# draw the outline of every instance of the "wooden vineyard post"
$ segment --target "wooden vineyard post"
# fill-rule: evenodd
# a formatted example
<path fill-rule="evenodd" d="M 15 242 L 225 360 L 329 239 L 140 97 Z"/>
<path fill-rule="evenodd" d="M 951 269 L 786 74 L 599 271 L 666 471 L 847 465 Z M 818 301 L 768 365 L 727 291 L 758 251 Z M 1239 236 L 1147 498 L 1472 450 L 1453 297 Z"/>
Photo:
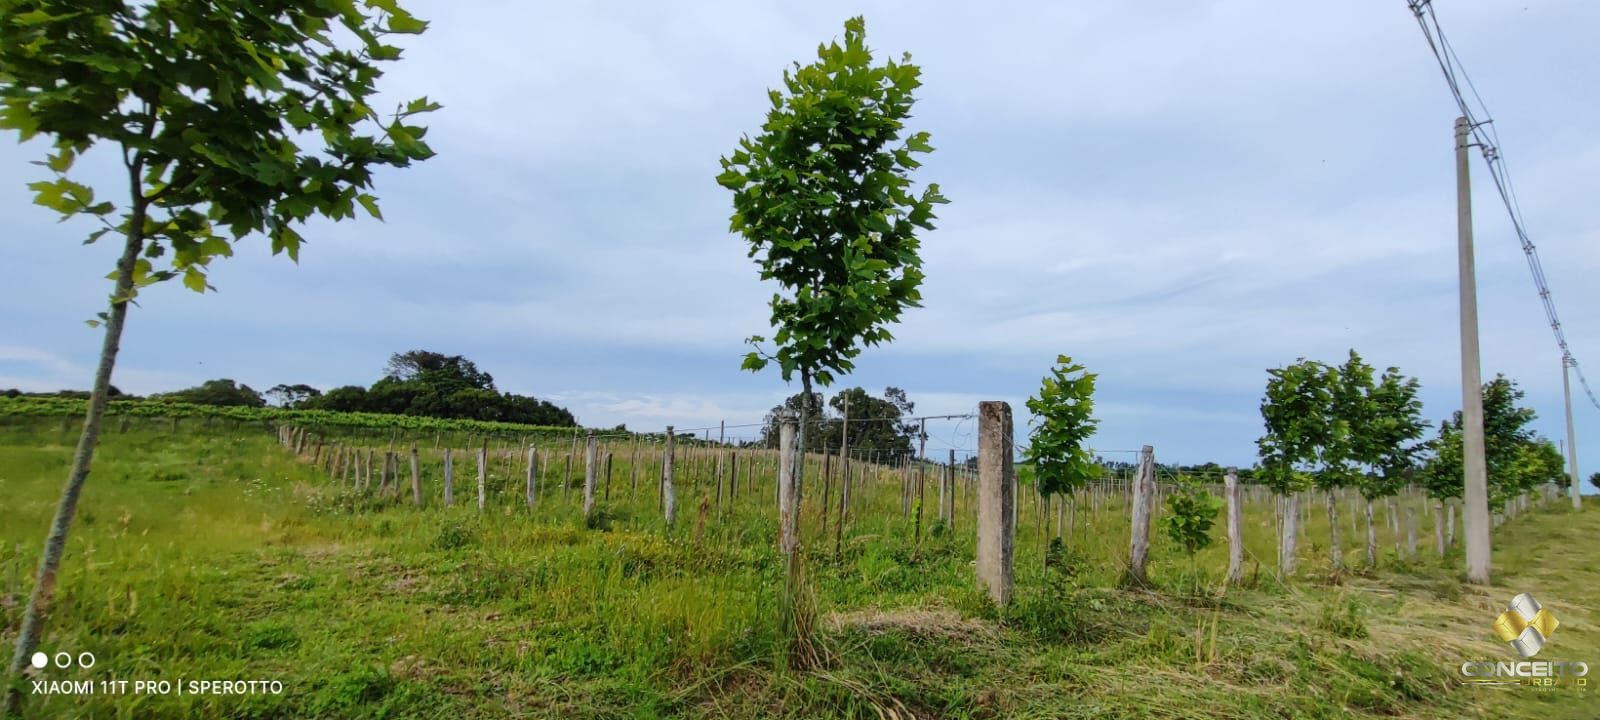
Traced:
<path fill-rule="evenodd" d="M 637 489 L 638 475 L 637 471 L 638 465 L 638 444 L 639 440 L 636 434 L 631 443 L 629 481 L 630 479 L 630 499 Z"/>
<path fill-rule="evenodd" d="M 488 440 L 485 439 L 477 454 L 477 506 L 480 513 L 486 510 L 488 449 Z"/>
<path fill-rule="evenodd" d="M 1414 561 L 1416 557 L 1417 529 L 1417 523 L 1415 507 L 1408 506 L 1406 509 L 1406 551 L 1408 561 Z"/>
<path fill-rule="evenodd" d="M 841 473 L 840 498 L 840 513 L 838 519 L 838 524 L 841 528 L 846 519 L 850 505 L 852 489 L 851 467 L 849 451 L 849 425 L 850 417 L 849 404 L 850 396 L 846 392 L 842 404 L 841 445 L 840 453 Z"/>
<path fill-rule="evenodd" d="M 417 446 L 413 445 L 410 451 L 410 468 L 411 486 L 414 506 L 421 507 L 423 503 L 419 452 Z"/>
<path fill-rule="evenodd" d="M 719 519 L 721 515 L 723 504 L 725 469 L 727 451 L 725 447 L 719 447 L 716 462 L 716 493 L 715 500 L 718 511 Z"/>
<path fill-rule="evenodd" d="M 573 446 L 566 448 L 566 465 L 562 470 L 562 499 L 566 499 L 573 489 L 573 458 L 574 454 L 578 454 L 578 430 L 573 429 Z"/>
<path fill-rule="evenodd" d="M 443 502 L 446 507 L 453 506 L 454 501 L 453 490 L 453 468 L 451 448 L 447 447 L 444 449 L 443 462 Z"/>
<path fill-rule="evenodd" d="M 1242 539 L 1242 508 L 1236 468 L 1229 467 L 1224 478 L 1224 485 L 1227 510 L 1227 535 L 1229 547 L 1229 562 L 1227 578 L 1228 583 L 1236 585 L 1243 581 L 1243 561 L 1244 549 Z"/>
<path fill-rule="evenodd" d="M 537 477 L 537 467 L 538 463 L 536 447 L 529 445 L 527 452 L 527 466 L 525 482 L 525 503 L 530 510 L 535 508 L 538 496 Z"/>
<path fill-rule="evenodd" d="M 1444 530 L 1444 503 L 1441 501 L 1434 505 L 1434 524 L 1436 553 L 1439 558 L 1443 558 L 1446 550 Z"/>
<path fill-rule="evenodd" d="M 1365 506 L 1366 540 L 1366 550 L 1367 564 L 1369 568 L 1376 568 L 1378 559 L 1378 544 L 1376 526 L 1374 520 L 1374 506 L 1371 499 L 1367 499 Z"/>
<path fill-rule="evenodd" d="M 926 417 L 920 421 L 919 438 L 915 486 L 916 486 L 914 543 L 920 544 L 923 524 L 925 500 L 926 456 L 926 442 L 928 437 L 926 429 Z"/>
<path fill-rule="evenodd" d="M 604 478 L 604 490 L 603 499 L 608 503 L 612 477 L 612 460 L 613 454 L 611 450 L 606 450 L 603 454 L 601 465 L 602 465 Z"/>
<path fill-rule="evenodd" d="M 818 515 L 820 522 L 820 530 L 825 535 L 827 528 L 828 516 L 832 509 L 830 504 L 832 486 L 831 465 L 831 455 L 828 441 L 824 440 L 821 459 L 822 463 L 821 473 L 824 487 L 822 500 L 818 507 Z"/>
<path fill-rule="evenodd" d="M 978 580 L 996 606 L 1005 606 L 1010 600 L 1013 582 L 1013 560 L 1015 536 L 1015 489 L 1012 458 L 1013 444 L 1012 410 L 1006 402 L 984 401 L 979 404 L 978 442 L 979 446 L 976 570 Z"/>
<path fill-rule="evenodd" d="M 597 466 L 598 462 L 596 440 L 592 430 L 587 437 L 585 448 L 584 469 L 583 512 L 586 521 L 592 521 L 596 497 Z"/>
<path fill-rule="evenodd" d="M 798 517 L 796 475 L 796 464 L 794 456 L 796 421 L 792 413 L 785 411 L 780 420 L 780 436 L 778 486 L 778 504 L 780 524 L 780 550 L 787 563 L 792 561 L 792 556 L 798 547 Z"/>
<path fill-rule="evenodd" d="M 667 526 L 671 527 L 674 523 L 676 518 L 676 496 L 674 484 L 674 449 L 675 435 L 673 426 L 668 426 L 666 430 L 666 437 L 660 486 L 664 520 Z"/>
<path fill-rule="evenodd" d="M 1148 556 L 1153 505 L 1154 501 L 1155 470 L 1152 446 L 1145 445 L 1141 448 L 1137 474 L 1134 480 L 1132 492 L 1130 555 L 1127 577 L 1128 582 L 1142 585 L 1148 582 L 1146 567 Z"/>

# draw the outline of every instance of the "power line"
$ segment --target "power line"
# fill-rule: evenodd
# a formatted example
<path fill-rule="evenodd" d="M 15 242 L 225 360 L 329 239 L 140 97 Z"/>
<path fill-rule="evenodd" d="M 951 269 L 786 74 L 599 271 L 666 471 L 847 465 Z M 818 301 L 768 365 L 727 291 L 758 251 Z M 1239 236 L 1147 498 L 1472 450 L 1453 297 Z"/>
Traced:
<path fill-rule="evenodd" d="M 1529 237 L 1508 169 L 1499 149 L 1499 139 L 1486 106 L 1440 26 L 1430 0 L 1406 0 L 1410 7 L 1443 73 L 1460 112 L 1467 120 L 1475 145 L 1479 147 L 1488 167 L 1497 192 L 1505 207 L 1523 251 L 1547 318 L 1566 365 L 1573 369 L 1584 392 L 1598 410 L 1600 405 L 1568 345 L 1536 247 Z M 1463 81 L 1481 113 L 1476 113 L 1464 94 L 1461 85 Z"/>

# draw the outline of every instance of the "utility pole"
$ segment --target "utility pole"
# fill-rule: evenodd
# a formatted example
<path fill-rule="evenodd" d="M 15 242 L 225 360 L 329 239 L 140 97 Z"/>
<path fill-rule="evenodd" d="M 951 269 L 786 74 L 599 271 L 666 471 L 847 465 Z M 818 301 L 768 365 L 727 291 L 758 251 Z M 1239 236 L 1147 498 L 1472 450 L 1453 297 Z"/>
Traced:
<path fill-rule="evenodd" d="M 1484 449 L 1485 443 L 1474 260 L 1468 151 L 1471 127 L 1466 116 L 1455 120 L 1455 140 L 1458 214 L 1458 257 L 1463 412 L 1464 504 L 1463 512 L 1468 581 L 1477 584 L 1489 584 L 1492 560 L 1487 492 L 1487 473 Z"/>
<path fill-rule="evenodd" d="M 1562 360 L 1563 372 L 1563 384 L 1567 438 L 1566 445 L 1569 467 L 1569 489 L 1572 505 L 1575 510 L 1581 510 L 1581 504 L 1579 478 L 1570 388 L 1569 369 L 1575 362 L 1570 355 L 1564 355 Z"/>

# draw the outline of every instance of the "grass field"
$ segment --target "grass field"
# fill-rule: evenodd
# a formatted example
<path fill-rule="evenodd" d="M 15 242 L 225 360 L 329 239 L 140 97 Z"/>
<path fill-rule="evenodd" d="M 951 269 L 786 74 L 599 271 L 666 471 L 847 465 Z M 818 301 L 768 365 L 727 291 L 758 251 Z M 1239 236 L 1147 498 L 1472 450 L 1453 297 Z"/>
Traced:
<path fill-rule="evenodd" d="M 1153 589 L 1117 590 L 1128 522 L 1114 501 L 1097 515 L 1081 504 L 1058 562 L 1045 569 L 1043 532 L 1029 505 L 1021 513 L 1016 600 L 1002 611 L 985 604 L 973 581 L 971 507 L 958 502 L 954 531 L 928 519 L 921 536 L 902 514 L 898 483 L 890 472 L 865 488 L 838 557 L 811 504 L 802 531 L 826 663 L 815 671 L 778 671 L 775 590 L 781 581 L 770 476 L 719 507 L 709 482 L 680 475 L 679 520 L 669 531 L 659 518 L 652 474 L 636 493 L 616 478 L 598 528 L 586 528 L 577 510 L 580 492 L 548 487 L 534 512 L 522 507 L 516 467 L 491 464 L 489 511 L 477 513 L 473 461 L 457 455 L 455 507 L 441 508 L 431 455 L 424 475 L 430 504 L 420 509 L 344 489 L 279 447 L 269 431 L 196 428 L 182 435 L 139 427 L 106 436 L 81 507 L 43 650 L 95 654 L 92 670 L 46 670 L 40 677 L 61 680 L 281 680 L 283 694 L 244 696 L 145 694 L 29 697 L 30 717 L 1005 717 L 1051 718 L 1458 717 L 1594 718 L 1600 711 L 1597 689 L 1489 687 L 1464 684 L 1457 669 L 1464 660 L 1514 660 L 1489 627 L 1513 594 L 1531 591 L 1562 623 L 1540 659 L 1600 662 L 1600 568 L 1591 549 L 1600 532 L 1600 505 L 1575 514 L 1560 503 L 1508 522 L 1496 532 L 1496 585 L 1479 589 L 1460 582 L 1458 549 L 1440 563 L 1425 523 L 1417 562 L 1400 561 L 1386 533 L 1381 567 L 1329 581 L 1324 511 L 1311 512 L 1300 577 L 1276 582 L 1270 508 L 1253 505 L 1245 529 L 1252 562 L 1246 588 L 1218 589 L 1225 549 L 1213 546 L 1191 562 L 1158 533 L 1152 552 Z M 57 424 L 0 426 L 0 625 L 12 640 L 70 450 Z M 1347 564 L 1361 565 L 1361 537 L 1346 531 Z"/>

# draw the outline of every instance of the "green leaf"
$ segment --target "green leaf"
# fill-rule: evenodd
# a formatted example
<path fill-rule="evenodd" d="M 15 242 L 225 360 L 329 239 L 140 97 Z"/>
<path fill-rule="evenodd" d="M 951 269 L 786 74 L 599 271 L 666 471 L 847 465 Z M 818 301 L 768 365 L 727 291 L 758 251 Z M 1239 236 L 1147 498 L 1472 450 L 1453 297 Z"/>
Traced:
<path fill-rule="evenodd" d="M 208 289 L 205 274 L 193 266 L 185 270 L 183 274 L 183 283 L 186 288 L 198 293 L 203 293 Z"/>
<path fill-rule="evenodd" d="M 369 194 L 363 193 L 357 196 L 357 200 L 368 213 L 373 217 L 381 221 L 383 218 L 377 203 L 377 198 Z"/>
<path fill-rule="evenodd" d="M 388 22 L 388 30 L 395 33 L 406 34 L 419 34 L 425 31 L 428 23 L 417 19 L 408 13 L 396 7 L 391 12 Z"/>

